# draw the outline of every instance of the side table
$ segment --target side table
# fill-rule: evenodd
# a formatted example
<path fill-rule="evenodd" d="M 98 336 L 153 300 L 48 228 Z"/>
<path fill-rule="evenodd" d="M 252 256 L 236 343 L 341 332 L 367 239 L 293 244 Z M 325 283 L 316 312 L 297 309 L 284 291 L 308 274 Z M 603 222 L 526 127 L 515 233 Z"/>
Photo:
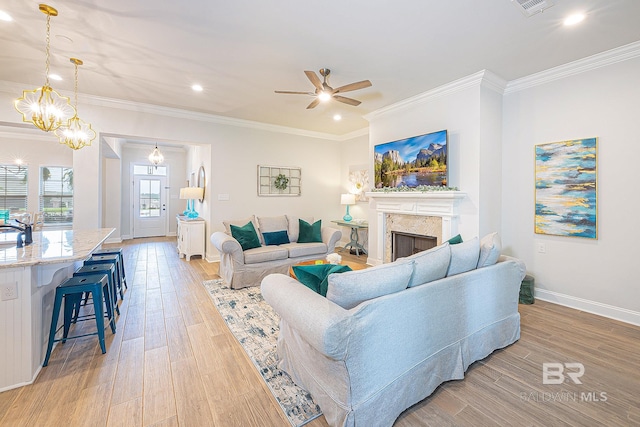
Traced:
<path fill-rule="evenodd" d="M 350 242 L 344 246 L 343 250 L 348 248 L 352 248 L 356 250 L 356 255 L 359 256 L 359 251 L 361 251 L 365 254 L 368 254 L 367 250 L 359 243 L 358 238 L 358 229 L 368 229 L 368 222 L 361 222 L 338 220 L 331 221 L 338 225 L 351 228 L 350 237 Z"/>

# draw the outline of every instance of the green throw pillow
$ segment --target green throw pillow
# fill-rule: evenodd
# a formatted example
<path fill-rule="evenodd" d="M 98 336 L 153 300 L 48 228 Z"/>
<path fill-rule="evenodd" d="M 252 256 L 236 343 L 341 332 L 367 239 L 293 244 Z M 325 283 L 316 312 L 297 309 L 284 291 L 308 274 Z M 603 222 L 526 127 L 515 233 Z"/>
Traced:
<path fill-rule="evenodd" d="M 234 238 L 239 242 L 243 250 L 243 251 L 254 248 L 260 247 L 261 245 L 260 241 L 253 225 L 250 220 L 248 223 L 241 227 L 233 225 L 230 225 L 230 228 L 233 239 Z"/>
<path fill-rule="evenodd" d="M 300 282 L 325 298 L 328 290 L 328 275 L 335 273 L 339 273 L 351 271 L 351 267 L 344 265 L 323 264 L 319 265 L 292 266 L 292 268 L 297 279 Z"/>
<path fill-rule="evenodd" d="M 316 221 L 312 225 L 305 221 L 299 218 L 299 232 L 298 243 L 303 243 L 322 242 L 321 227 L 321 220 Z"/>
<path fill-rule="evenodd" d="M 457 235 L 449 239 L 448 241 L 450 245 L 459 244 L 463 242 L 463 241 L 460 234 Z"/>

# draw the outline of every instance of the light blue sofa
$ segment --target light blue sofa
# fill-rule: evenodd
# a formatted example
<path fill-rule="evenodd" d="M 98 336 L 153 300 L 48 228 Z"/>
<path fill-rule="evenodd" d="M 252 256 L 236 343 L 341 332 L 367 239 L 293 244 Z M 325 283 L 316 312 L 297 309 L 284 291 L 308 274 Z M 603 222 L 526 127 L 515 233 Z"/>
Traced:
<path fill-rule="evenodd" d="M 478 239 L 458 245 L 444 245 L 396 262 L 359 271 L 331 275 L 326 299 L 290 277 L 280 274 L 269 275 L 262 281 L 261 290 L 265 299 L 281 317 L 278 345 L 279 365 L 302 387 L 310 392 L 331 426 L 391 426 L 402 411 L 430 395 L 438 385 L 448 380 L 461 379 L 470 364 L 520 339 L 520 319 L 518 308 L 519 286 L 525 274 L 524 264 L 517 259 L 501 256 L 499 239 L 495 233 L 484 238 L 480 245 Z"/>

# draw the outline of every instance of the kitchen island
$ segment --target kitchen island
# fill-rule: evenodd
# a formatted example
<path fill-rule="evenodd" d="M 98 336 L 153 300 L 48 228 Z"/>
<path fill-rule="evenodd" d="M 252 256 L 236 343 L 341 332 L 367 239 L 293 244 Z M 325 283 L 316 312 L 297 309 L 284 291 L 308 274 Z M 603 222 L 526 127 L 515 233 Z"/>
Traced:
<path fill-rule="evenodd" d="M 88 230 L 46 230 L 33 233 L 33 243 L 18 249 L 15 244 L 15 237 L 10 234 L 0 242 L 0 392 L 32 383 L 40 371 L 46 351 L 56 286 L 71 276 L 77 267 L 97 249 L 115 230 L 114 228 Z"/>

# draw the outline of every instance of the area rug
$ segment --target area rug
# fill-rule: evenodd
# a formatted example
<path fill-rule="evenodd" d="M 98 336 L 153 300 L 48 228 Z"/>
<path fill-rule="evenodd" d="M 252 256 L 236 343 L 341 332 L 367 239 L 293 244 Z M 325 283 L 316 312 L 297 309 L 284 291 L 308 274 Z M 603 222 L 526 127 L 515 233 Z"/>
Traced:
<path fill-rule="evenodd" d="M 242 346 L 276 399 L 292 426 L 301 426 L 320 416 L 322 412 L 309 393 L 296 385 L 287 373 L 277 368 L 276 344 L 279 330 L 279 316 L 263 298 L 258 287 L 247 288 L 235 290 L 230 289 L 221 279 L 205 281 L 203 284 L 230 330 Z"/>

